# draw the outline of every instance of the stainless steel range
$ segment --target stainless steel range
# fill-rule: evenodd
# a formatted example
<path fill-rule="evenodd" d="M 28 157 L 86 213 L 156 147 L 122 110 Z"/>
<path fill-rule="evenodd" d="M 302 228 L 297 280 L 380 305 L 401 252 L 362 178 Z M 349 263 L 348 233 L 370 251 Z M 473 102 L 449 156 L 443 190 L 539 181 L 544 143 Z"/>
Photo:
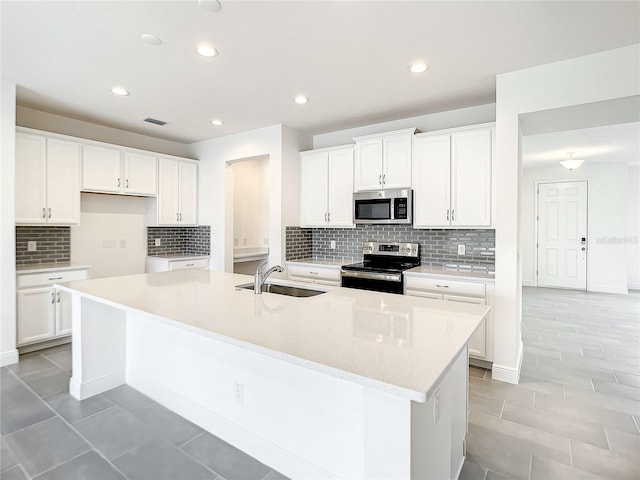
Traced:
<path fill-rule="evenodd" d="M 419 245 L 414 243 L 390 243 L 364 242 L 363 247 L 363 262 L 343 266 L 341 270 L 341 286 L 346 287 L 402 294 L 403 290 L 403 271 L 420 265 Z"/>

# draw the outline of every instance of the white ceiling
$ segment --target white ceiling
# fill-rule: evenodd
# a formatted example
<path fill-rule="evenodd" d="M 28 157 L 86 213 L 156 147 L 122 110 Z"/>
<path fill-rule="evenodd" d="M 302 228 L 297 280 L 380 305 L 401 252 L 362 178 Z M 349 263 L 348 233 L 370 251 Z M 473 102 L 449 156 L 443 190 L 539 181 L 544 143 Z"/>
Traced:
<path fill-rule="evenodd" d="M 486 2 L 376 1 L 254 2 L 222 0 L 222 9 L 216 13 L 201 8 L 197 1 L 0 1 L 2 39 L 2 77 L 18 85 L 18 104 L 148 135 L 187 143 L 280 123 L 315 134 L 417 115 L 495 102 L 495 75 L 640 42 L 640 2 L 560 2 Z M 197 43 L 209 42 L 220 51 L 220 56 L 205 60 L 194 53 Z M 432 68 L 422 75 L 409 75 L 407 66 L 418 59 L 428 62 Z M 164 42 L 158 47 L 141 42 L 140 34 L 154 34 Z M 131 90 L 130 97 L 117 97 L 109 91 L 116 84 Z M 146 116 L 168 121 L 163 128 L 141 122 Z M 302 92 L 312 100 L 301 107 L 291 99 Z M 226 124 L 214 128 L 208 121 L 220 117 Z"/>

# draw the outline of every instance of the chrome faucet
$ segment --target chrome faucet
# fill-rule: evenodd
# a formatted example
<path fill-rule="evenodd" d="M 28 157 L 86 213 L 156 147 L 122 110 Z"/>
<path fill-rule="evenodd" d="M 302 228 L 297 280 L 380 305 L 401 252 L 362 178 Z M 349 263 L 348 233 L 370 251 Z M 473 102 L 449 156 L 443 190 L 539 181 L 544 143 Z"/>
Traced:
<path fill-rule="evenodd" d="M 254 278 L 254 294 L 258 295 L 262 293 L 262 287 L 269 276 L 274 272 L 284 272 L 284 268 L 279 265 L 269 268 L 266 272 L 262 273 L 262 268 L 268 264 L 268 262 L 264 262 L 257 267 Z"/>

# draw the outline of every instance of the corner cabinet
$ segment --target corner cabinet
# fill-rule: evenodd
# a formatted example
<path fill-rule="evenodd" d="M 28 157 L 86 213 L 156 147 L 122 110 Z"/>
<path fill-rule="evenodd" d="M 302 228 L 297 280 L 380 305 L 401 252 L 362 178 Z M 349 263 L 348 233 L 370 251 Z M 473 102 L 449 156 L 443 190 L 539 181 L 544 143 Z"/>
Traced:
<path fill-rule="evenodd" d="M 94 145 L 85 145 L 83 149 L 83 161 L 82 190 L 88 192 L 107 193 L 142 196 L 153 196 L 157 194 L 157 160 L 155 156 L 125 151 L 116 148 Z"/>
<path fill-rule="evenodd" d="M 413 142 L 413 155 L 412 170 L 414 193 L 414 228 L 457 228 L 490 227 L 492 223 L 491 215 L 492 203 L 492 168 L 494 128 L 493 124 L 442 132 L 432 132 L 415 135 Z"/>
<path fill-rule="evenodd" d="M 197 221 L 197 190 L 198 186 L 197 175 L 197 163 L 193 161 L 183 161 L 165 158 L 159 158 L 159 165 L 157 211 L 158 225 L 195 225 Z"/>
<path fill-rule="evenodd" d="M 400 188 L 411 188 L 412 146 L 412 138 L 417 130 L 412 128 L 379 134 L 363 136 L 354 138 L 355 144 L 355 191 Z"/>
<path fill-rule="evenodd" d="M 76 225 L 80 223 L 80 158 L 81 147 L 79 143 L 22 132 L 16 132 L 16 169 L 15 173 L 16 185 L 16 224 Z"/>
<path fill-rule="evenodd" d="M 68 336 L 72 333 L 71 316 L 71 299 L 68 293 L 57 289 L 53 284 L 86 279 L 88 274 L 88 266 L 58 269 L 53 268 L 41 272 L 36 269 L 23 273 L 18 272 L 17 277 L 17 346 L 23 346 L 56 339 Z"/>
<path fill-rule="evenodd" d="M 305 227 L 354 227 L 353 216 L 353 146 L 338 147 L 309 151 L 300 153 L 301 196 L 300 213 L 300 226 Z"/>

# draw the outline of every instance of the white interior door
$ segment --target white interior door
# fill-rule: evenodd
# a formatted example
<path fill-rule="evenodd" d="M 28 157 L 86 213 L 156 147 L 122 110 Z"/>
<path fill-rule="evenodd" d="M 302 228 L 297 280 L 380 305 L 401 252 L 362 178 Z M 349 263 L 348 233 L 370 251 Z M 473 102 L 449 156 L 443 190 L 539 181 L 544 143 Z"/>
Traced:
<path fill-rule="evenodd" d="M 587 181 L 571 182 L 543 183 L 538 186 L 538 286 L 547 287 L 555 287 L 586 290 L 587 208 Z"/>

